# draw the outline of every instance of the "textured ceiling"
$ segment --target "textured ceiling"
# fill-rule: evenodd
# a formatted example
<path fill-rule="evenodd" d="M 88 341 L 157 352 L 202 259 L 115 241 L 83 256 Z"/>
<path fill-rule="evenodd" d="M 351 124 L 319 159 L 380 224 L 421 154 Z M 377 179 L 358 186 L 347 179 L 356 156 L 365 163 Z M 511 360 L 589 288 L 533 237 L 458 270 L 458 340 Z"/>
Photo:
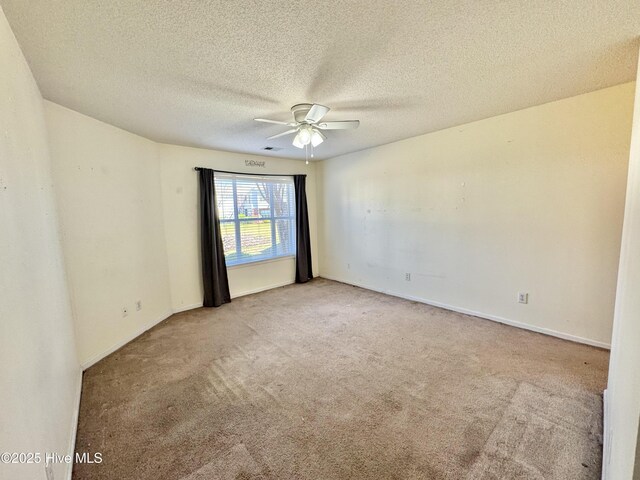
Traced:
<path fill-rule="evenodd" d="M 273 156 L 302 158 L 302 151 L 290 146 L 290 137 L 267 141 L 265 137 L 284 131 L 281 127 L 251 121 L 256 116 L 290 121 L 289 107 L 300 102 L 320 103 L 333 108 L 325 120 L 361 119 L 359 130 L 327 132 L 328 140 L 316 149 L 316 158 L 326 158 L 633 80 L 640 23 L 639 0 L 490 1 L 476 0 L 391 1 L 387 0 L 284 1 L 35 0 L 0 0 L 46 99 L 160 142 L 270 155 L 260 149 L 266 146 L 284 147 Z"/>

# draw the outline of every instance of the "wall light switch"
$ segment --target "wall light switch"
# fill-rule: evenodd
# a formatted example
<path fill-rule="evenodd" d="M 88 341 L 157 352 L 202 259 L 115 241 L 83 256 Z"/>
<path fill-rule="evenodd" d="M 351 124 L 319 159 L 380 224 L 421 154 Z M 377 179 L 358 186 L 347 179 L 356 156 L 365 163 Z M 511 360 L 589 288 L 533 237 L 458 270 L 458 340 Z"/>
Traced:
<path fill-rule="evenodd" d="M 142 304 L 141 300 L 137 300 L 139 301 L 136 301 L 136 310 L 139 311 L 142 309 Z"/>
<path fill-rule="evenodd" d="M 521 292 L 519 293 L 518 294 L 518 303 L 525 304 L 529 303 L 528 302 L 528 293 Z"/>

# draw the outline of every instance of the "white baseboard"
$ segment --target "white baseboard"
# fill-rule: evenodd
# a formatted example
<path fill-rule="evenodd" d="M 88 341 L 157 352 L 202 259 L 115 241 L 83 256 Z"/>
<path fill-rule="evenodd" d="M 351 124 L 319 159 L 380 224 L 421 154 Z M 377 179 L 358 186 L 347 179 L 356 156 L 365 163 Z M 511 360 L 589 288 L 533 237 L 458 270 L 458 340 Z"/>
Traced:
<path fill-rule="evenodd" d="M 231 298 L 233 299 L 248 295 L 281 287 L 295 283 L 294 281 L 286 281 L 288 282 L 279 283 L 253 289 L 234 294 Z M 198 302 L 200 303 L 196 303 L 176 308 L 173 311 L 174 314 L 183 312 L 194 309 L 203 307 L 203 302 Z"/>
<path fill-rule="evenodd" d="M 77 380 L 75 402 L 74 413 L 73 411 L 71 426 L 71 432 L 69 444 L 67 451 L 69 455 L 74 456 L 78 425 L 80 408 L 80 404 L 82 389 L 82 378 L 83 374 L 80 370 Z M 68 480 L 72 480 L 73 466 L 73 462 L 68 464 L 66 478 Z"/>
<path fill-rule="evenodd" d="M 602 469 L 602 473 L 601 480 L 608 480 L 609 478 L 610 455 L 611 437 L 612 433 L 610 430 L 610 424 L 611 426 L 610 417 L 611 413 L 610 408 L 610 402 L 608 389 L 605 389 L 603 393 L 603 446 Z"/>
<path fill-rule="evenodd" d="M 285 286 L 295 283 L 295 281 L 289 281 L 281 283 L 274 284 L 246 291 L 233 295 L 232 298 L 237 298 L 248 295 Z"/>
<path fill-rule="evenodd" d="M 179 313 L 190 310 L 198 308 L 201 308 L 203 305 L 202 301 L 198 303 L 196 303 L 176 308 L 173 310 L 173 314 Z"/>
<path fill-rule="evenodd" d="M 254 289 L 248 290 L 233 294 L 231 298 L 233 299 L 277 288 L 278 288 L 296 283 L 294 281 L 289 281 L 261 287 Z M 197 308 L 204 306 L 202 302 L 184 306 L 174 309 L 174 313 L 179 313 Z"/>
<path fill-rule="evenodd" d="M 577 336 L 570 334 L 528 324 L 494 315 L 462 308 L 419 297 L 404 294 L 388 290 L 382 290 L 366 285 L 343 280 L 322 274 L 321 277 L 331 280 L 340 282 L 397 297 L 426 304 L 440 308 L 493 321 L 504 324 L 527 330 L 552 336 L 566 340 L 606 349 L 610 349 L 610 344 Z"/>
<path fill-rule="evenodd" d="M 484 313 L 450 305 L 424 298 L 400 293 L 389 290 L 383 290 L 364 284 L 346 281 L 323 274 L 319 277 L 352 285 L 409 300 L 427 304 L 433 306 L 469 315 L 544 334 L 571 341 L 610 350 L 610 344 L 528 324 L 490 314 Z M 106 350 L 93 356 L 81 364 L 83 371 L 117 350 L 162 321 L 174 314 L 201 307 L 203 303 L 195 303 L 168 311 L 156 319 L 116 343 Z M 287 281 L 237 293 L 231 298 L 236 298 L 292 284 L 292 281 Z"/>
<path fill-rule="evenodd" d="M 82 369 L 85 370 L 125 345 L 145 332 L 174 314 L 173 310 L 168 310 L 158 318 L 146 324 L 116 343 L 106 350 L 91 357 L 81 364 Z"/>

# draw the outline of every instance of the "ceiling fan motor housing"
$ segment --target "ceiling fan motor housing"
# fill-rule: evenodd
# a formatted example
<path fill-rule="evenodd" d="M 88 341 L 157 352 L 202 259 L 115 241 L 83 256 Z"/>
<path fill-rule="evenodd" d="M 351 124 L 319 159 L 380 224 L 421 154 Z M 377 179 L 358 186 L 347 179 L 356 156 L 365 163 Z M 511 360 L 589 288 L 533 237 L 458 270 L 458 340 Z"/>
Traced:
<path fill-rule="evenodd" d="M 308 113 L 313 105 L 304 103 L 302 104 L 298 104 L 291 107 L 291 111 L 294 117 L 296 122 L 300 123 L 305 122 L 305 118 Z"/>

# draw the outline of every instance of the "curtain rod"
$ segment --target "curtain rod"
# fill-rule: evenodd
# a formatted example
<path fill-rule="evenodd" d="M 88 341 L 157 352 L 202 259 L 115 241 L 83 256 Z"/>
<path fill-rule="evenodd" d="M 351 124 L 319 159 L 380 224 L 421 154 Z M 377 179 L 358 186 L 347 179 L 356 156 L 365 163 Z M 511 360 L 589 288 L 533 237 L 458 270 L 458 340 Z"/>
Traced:
<path fill-rule="evenodd" d="M 299 174 L 275 174 L 261 173 L 263 174 L 257 173 L 237 172 L 220 170 L 212 169 L 214 172 L 221 173 L 241 175 L 265 176 L 269 176 L 280 177 L 286 176 L 301 175 Z M 197 167 L 197 166 L 192 169 L 195 171 L 200 171 L 206 167 Z M 307 174 L 300 174 L 305 176 Z"/>

